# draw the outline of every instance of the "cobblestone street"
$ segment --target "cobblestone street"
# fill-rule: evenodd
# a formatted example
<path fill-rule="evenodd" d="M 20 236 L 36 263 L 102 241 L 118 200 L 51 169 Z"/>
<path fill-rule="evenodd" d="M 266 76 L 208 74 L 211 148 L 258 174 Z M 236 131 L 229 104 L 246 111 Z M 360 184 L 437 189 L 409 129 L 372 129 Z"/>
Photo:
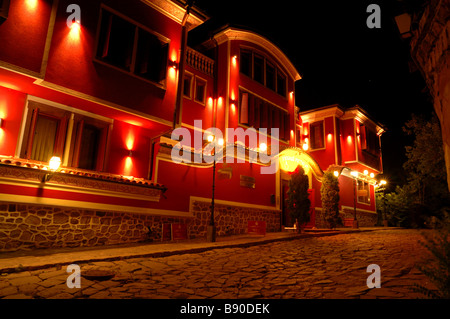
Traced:
<path fill-rule="evenodd" d="M 383 229 L 375 231 L 283 241 L 243 248 L 229 248 L 215 249 L 200 253 L 179 255 L 156 258 L 137 258 L 79 264 L 82 273 L 89 269 L 104 269 L 113 270 L 115 274 L 114 278 L 104 281 L 92 281 L 81 277 L 81 288 L 67 288 L 66 281 L 69 275 L 64 266 L 60 269 L 52 268 L 0 275 L 0 298 L 56 298 L 60 299 L 83 298 L 183 298 L 217 298 L 224 299 L 247 298 L 292 298 L 296 299 L 309 298 L 323 298 L 327 299 L 346 298 L 396 298 L 407 299 L 424 297 L 409 290 L 416 282 L 432 288 L 428 279 L 416 269 L 415 265 L 425 259 L 428 251 L 418 243 L 423 238 L 418 230 Z M 381 270 L 381 288 L 369 289 L 365 283 L 370 273 L 366 273 L 369 264 L 378 264 Z"/>

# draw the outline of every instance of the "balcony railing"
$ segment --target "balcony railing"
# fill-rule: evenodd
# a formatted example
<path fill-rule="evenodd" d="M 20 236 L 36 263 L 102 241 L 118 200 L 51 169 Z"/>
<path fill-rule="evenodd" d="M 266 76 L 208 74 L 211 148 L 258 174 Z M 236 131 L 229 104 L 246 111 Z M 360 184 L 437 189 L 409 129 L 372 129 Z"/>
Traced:
<path fill-rule="evenodd" d="M 208 75 L 209 76 L 213 77 L 214 75 L 214 60 L 209 58 L 197 51 L 193 50 L 193 49 L 188 47 L 187 49 L 186 56 L 186 63 L 193 68 Z"/>

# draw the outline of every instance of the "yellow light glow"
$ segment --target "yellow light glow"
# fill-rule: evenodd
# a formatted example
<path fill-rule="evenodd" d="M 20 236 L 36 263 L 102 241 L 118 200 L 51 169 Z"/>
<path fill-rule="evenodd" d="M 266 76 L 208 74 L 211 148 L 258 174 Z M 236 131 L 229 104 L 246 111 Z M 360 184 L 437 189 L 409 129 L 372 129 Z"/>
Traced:
<path fill-rule="evenodd" d="M 309 147 L 308 143 L 305 142 L 302 146 L 303 150 L 306 151 L 310 148 Z"/>
<path fill-rule="evenodd" d="M 380 185 L 386 185 L 387 184 L 386 180 L 381 180 L 380 183 Z"/>
<path fill-rule="evenodd" d="M 364 175 L 368 175 L 368 170 L 364 170 L 363 174 L 364 172 Z"/>
<path fill-rule="evenodd" d="M 294 130 L 290 130 L 290 137 L 293 138 L 294 138 Z"/>
<path fill-rule="evenodd" d="M 335 177 L 339 177 L 339 172 L 338 171 L 334 171 L 333 173 Z"/>
<path fill-rule="evenodd" d="M 214 139 L 214 136 L 212 135 L 210 135 L 207 137 L 207 141 L 211 143 Z"/>
<path fill-rule="evenodd" d="M 237 65 L 237 57 L 235 54 L 232 58 L 232 63 L 233 67 L 236 67 Z"/>
<path fill-rule="evenodd" d="M 224 142 L 224 139 L 222 138 L 221 137 L 218 141 L 218 145 L 221 146 L 223 146 Z"/>
<path fill-rule="evenodd" d="M 373 178 L 374 178 L 375 174 L 374 176 L 374 173 L 370 173 L 370 177 Z"/>
<path fill-rule="evenodd" d="M 223 103 L 223 98 L 221 97 L 219 97 L 217 103 L 218 103 L 218 107 L 222 107 Z"/>
<path fill-rule="evenodd" d="M 134 142 L 134 138 L 132 134 L 130 133 L 126 141 L 126 147 L 128 151 L 133 150 Z"/>
<path fill-rule="evenodd" d="M 124 175 L 130 175 L 133 164 L 133 161 L 131 157 L 129 156 L 127 156 L 125 160 L 124 171 Z"/>
<path fill-rule="evenodd" d="M 283 151 L 280 155 L 279 160 L 280 167 L 283 171 L 291 173 L 295 171 L 300 164 L 304 170 L 307 175 L 310 169 L 309 165 L 301 158 L 301 154 L 297 151 L 289 149 Z"/>
<path fill-rule="evenodd" d="M 208 100 L 208 107 L 212 108 L 213 104 L 213 101 L 212 97 L 209 97 Z"/>
<path fill-rule="evenodd" d="M 26 5 L 29 10 L 33 10 L 36 9 L 36 8 L 38 4 L 38 0 L 26 0 Z"/>
<path fill-rule="evenodd" d="M 260 143 L 259 150 L 263 152 L 267 151 L 267 144 L 265 143 Z"/>
<path fill-rule="evenodd" d="M 232 103 L 231 106 L 232 113 L 235 114 L 236 110 L 236 107 L 234 103 Z"/>
<path fill-rule="evenodd" d="M 50 159 L 49 163 L 49 167 L 51 171 L 55 171 L 59 168 L 61 164 L 61 160 L 60 157 L 54 156 Z"/>
<path fill-rule="evenodd" d="M 348 143 L 351 143 L 352 142 L 352 138 L 351 135 L 348 135 L 347 140 Z"/>
<path fill-rule="evenodd" d="M 358 172 L 356 171 L 351 171 L 351 173 L 350 173 L 353 177 L 357 177 L 358 176 Z"/>
<path fill-rule="evenodd" d="M 330 132 L 327 136 L 327 140 L 328 142 L 332 142 L 332 135 Z"/>
<path fill-rule="evenodd" d="M 79 21 L 76 21 L 76 22 L 72 24 L 69 33 L 69 39 L 72 43 L 77 42 L 80 40 L 81 30 L 81 26 Z"/>

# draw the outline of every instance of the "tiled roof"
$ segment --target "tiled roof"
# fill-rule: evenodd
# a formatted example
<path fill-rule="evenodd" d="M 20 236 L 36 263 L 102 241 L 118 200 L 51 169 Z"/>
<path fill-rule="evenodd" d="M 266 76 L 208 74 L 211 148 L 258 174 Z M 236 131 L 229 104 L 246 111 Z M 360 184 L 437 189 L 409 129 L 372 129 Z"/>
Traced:
<path fill-rule="evenodd" d="M 129 183 L 149 187 L 159 188 L 163 189 L 165 188 L 163 184 L 155 183 L 149 180 L 143 178 L 139 178 L 132 176 L 127 176 L 95 171 L 81 169 L 68 167 L 60 167 L 57 172 L 59 173 L 76 175 L 82 177 L 98 179 L 107 181 L 125 183 Z M 10 156 L 4 156 L 0 155 L 0 164 L 9 165 L 19 167 L 29 168 L 34 169 L 46 171 L 50 169 L 47 163 L 33 160 L 29 160 Z"/>

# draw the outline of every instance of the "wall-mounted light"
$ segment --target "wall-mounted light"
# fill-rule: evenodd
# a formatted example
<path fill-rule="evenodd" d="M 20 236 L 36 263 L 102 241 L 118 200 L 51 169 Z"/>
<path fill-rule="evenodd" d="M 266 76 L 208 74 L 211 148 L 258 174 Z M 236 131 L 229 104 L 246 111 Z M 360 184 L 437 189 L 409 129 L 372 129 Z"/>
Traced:
<path fill-rule="evenodd" d="M 131 151 L 133 150 L 129 150 L 128 156 L 131 157 L 132 157 L 133 152 Z"/>
<path fill-rule="evenodd" d="M 308 143 L 304 143 L 302 147 L 304 151 L 306 151 L 310 148 L 309 147 Z"/>
<path fill-rule="evenodd" d="M 52 178 L 54 174 L 59 168 L 61 164 L 61 158 L 56 156 L 54 156 L 50 159 L 49 164 L 49 168 L 51 172 L 44 175 L 42 182 L 44 183 L 48 181 Z"/>
<path fill-rule="evenodd" d="M 335 177 L 339 177 L 340 173 L 339 175 L 339 171 L 334 171 L 333 173 Z"/>
<path fill-rule="evenodd" d="M 4 120 L 3 118 L 0 118 L 0 128 L 2 128 Z"/>

